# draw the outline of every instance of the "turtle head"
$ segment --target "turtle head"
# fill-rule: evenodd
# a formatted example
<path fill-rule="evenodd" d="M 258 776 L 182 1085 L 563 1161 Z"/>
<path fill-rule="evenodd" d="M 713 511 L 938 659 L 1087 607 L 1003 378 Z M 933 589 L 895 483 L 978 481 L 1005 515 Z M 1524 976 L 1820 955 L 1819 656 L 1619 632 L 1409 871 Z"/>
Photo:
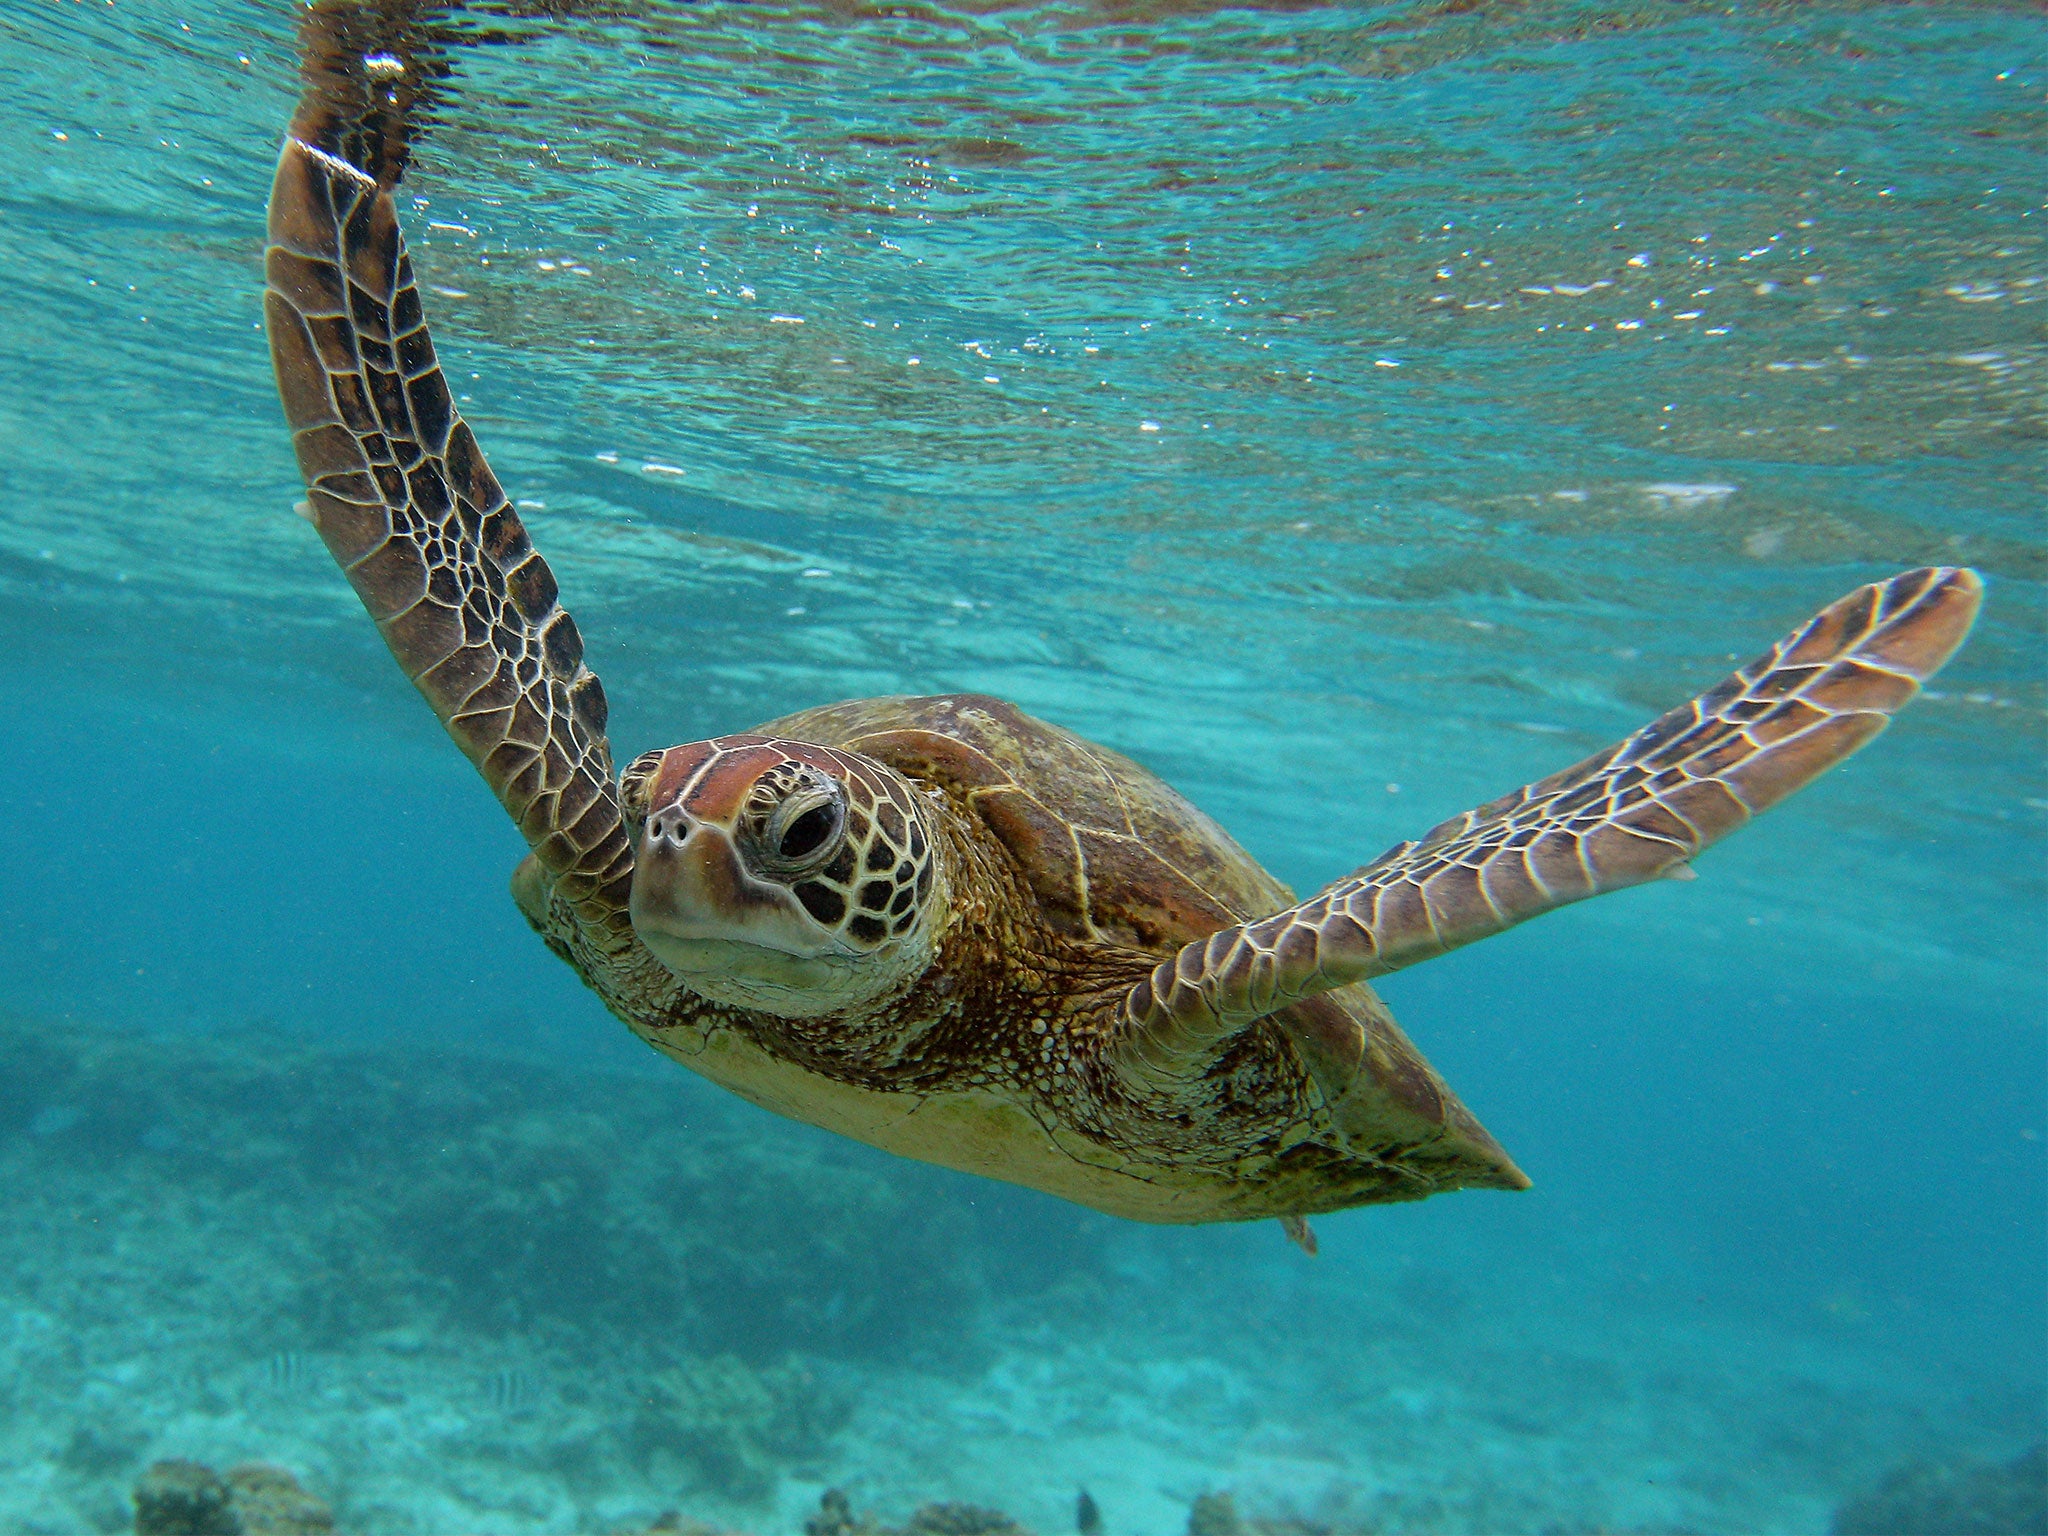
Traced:
<path fill-rule="evenodd" d="M 943 924 L 947 885 L 925 800 L 910 780 L 870 758 L 805 743 L 735 735 L 645 754 L 621 775 L 621 805 L 637 843 L 629 912 L 638 937 L 685 986 L 712 1001 L 789 1017 L 810 1017 L 863 1008 L 902 990 L 930 965 Z"/>

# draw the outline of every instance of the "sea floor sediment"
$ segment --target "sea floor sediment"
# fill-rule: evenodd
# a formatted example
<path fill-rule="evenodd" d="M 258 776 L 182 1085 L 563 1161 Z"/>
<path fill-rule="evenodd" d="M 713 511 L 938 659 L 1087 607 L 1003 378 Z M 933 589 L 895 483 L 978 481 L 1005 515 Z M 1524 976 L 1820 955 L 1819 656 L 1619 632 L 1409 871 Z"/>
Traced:
<path fill-rule="evenodd" d="M 1299 1259 L 1274 1234 L 1270 1264 L 1191 1234 L 1151 1234 L 886 1158 L 759 1114 L 675 1073 L 609 1075 L 464 1049 L 330 1048 L 282 1033 L 153 1034 L 5 1016 L 0 1036 L 0 1531 L 131 1530 L 136 1478 L 161 1458 L 288 1467 L 349 1532 L 644 1530 L 668 1510 L 737 1531 L 800 1532 L 835 1487 L 881 1525 L 937 1500 L 995 1508 L 1039 1532 L 1073 1530 L 1077 1490 L 1088 1489 L 1109 1532 L 1177 1536 L 1202 1497 L 1229 1492 L 1244 1516 L 1342 1532 L 1826 1531 L 1839 1505 L 1915 1454 L 2013 1455 L 2029 1437 L 2024 1395 L 1947 1387 L 1856 1333 L 1720 1312 L 1564 1278 L 1546 1293 L 1401 1262 L 1378 1272 Z"/>

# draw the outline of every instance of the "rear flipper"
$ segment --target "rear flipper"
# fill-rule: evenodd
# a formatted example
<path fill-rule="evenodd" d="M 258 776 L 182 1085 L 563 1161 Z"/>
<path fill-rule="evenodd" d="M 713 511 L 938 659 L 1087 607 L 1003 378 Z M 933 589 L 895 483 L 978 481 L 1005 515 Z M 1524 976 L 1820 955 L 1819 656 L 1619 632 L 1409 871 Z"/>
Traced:
<path fill-rule="evenodd" d="M 1964 641 L 1979 605 L 1982 582 L 1969 570 L 1930 567 L 1849 593 L 1744 669 L 1601 754 L 1437 826 L 1292 909 L 1191 942 L 1128 993 L 1118 1052 L 1121 1069 L 1138 1080 L 1184 1079 L 1205 1070 L 1220 1042 L 1237 1030 L 1301 999 L 1400 969 L 1587 896 L 1685 872 L 1694 855 L 1802 786 L 1873 738 Z"/>

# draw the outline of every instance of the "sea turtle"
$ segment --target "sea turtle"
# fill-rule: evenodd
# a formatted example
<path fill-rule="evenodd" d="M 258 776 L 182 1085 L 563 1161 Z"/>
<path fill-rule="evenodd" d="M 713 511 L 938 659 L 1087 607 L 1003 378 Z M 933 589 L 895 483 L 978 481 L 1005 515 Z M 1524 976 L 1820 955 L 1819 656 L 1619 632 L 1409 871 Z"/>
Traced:
<path fill-rule="evenodd" d="M 1166 1223 L 1280 1217 L 1301 1237 L 1306 1215 L 1463 1187 L 1525 1188 L 1527 1179 L 1402 1034 L 1368 982 L 1571 901 L 1663 876 L 1686 876 L 1695 854 L 1868 741 L 1964 639 L 1981 586 L 1967 569 L 1915 569 L 1845 596 L 1726 680 L 1594 757 L 1441 824 L 1301 902 L 1191 803 L 1133 761 L 992 697 L 964 694 L 833 703 L 717 738 L 641 754 L 614 781 L 604 695 L 550 571 L 485 461 L 438 368 L 392 194 L 402 166 L 407 60 L 343 50 L 318 65 L 281 153 L 270 201 L 266 315 L 277 378 L 309 492 L 303 506 L 404 667 L 531 845 L 512 882 L 525 917 L 619 1017 L 656 1049 L 758 1104 L 907 1156 L 1034 1187 L 1116 1215 Z"/>

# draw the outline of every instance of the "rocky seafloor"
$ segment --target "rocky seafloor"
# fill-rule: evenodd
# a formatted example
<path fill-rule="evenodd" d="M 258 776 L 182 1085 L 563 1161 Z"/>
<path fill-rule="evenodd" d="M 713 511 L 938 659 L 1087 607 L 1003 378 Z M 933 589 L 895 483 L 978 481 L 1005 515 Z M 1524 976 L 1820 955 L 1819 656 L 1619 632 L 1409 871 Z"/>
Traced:
<path fill-rule="evenodd" d="M 2010 1457 L 2038 1431 L 2038 1406 L 1929 1391 L 1802 1337 L 1706 1317 L 1682 1329 L 1589 1295 L 1576 1325 L 1405 1263 L 1365 1276 L 1270 1245 L 1145 1233 L 1048 1201 L 892 1160 L 763 1115 L 667 1069 L 609 1075 L 478 1051 L 368 1042 L 343 1050 L 274 1032 L 196 1037 L 0 1015 L 0 1530 L 24 1532 L 639 1532 L 950 1536 L 1079 1530 L 1085 1536 L 1284 1536 L 1472 1532 L 1891 1531 L 2036 1531 L 2041 1460 Z"/>

